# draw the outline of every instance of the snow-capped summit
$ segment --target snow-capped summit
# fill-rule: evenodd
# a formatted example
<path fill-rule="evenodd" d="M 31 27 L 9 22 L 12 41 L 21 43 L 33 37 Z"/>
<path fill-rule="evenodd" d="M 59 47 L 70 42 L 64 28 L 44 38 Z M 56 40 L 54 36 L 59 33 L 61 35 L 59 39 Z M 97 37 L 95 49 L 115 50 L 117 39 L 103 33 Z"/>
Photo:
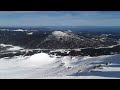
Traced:
<path fill-rule="evenodd" d="M 71 30 L 66 30 L 68 31 L 56 31 L 52 32 L 52 36 L 55 36 L 57 39 L 64 38 L 64 39 L 75 38 L 77 37 L 78 38 Z"/>
<path fill-rule="evenodd" d="M 56 31 L 52 32 L 52 35 L 59 37 L 64 37 L 65 35 L 65 37 L 69 36 L 68 33 L 60 31 Z"/>
<path fill-rule="evenodd" d="M 42 47 L 43 46 L 49 48 L 58 48 L 56 49 L 60 48 L 58 49 L 63 48 L 69 48 L 78 47 L 80 42 L 81 42 L 81 38 L 73 32 L 69 30 L 70 31 L 54 31 L 52 32 L 47 36 L 46 37 L 44 40 L 45 41 L 40 42 L 42 43 L 38 45 L 38 47 Z"/>

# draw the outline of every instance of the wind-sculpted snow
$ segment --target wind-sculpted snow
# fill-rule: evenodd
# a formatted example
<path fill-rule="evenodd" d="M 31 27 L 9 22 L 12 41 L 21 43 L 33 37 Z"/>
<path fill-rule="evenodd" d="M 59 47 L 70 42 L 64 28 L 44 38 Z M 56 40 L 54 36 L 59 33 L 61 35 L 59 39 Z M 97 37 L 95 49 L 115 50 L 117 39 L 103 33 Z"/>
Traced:
<path fill-rule="evenodd" d="M 49 55 L 46 53 L 39 53 L 29 56 L 15 56 L 11 58 L 7 58 L 5 57 L 0 59 L 0 78 L 9 78 L 7 79 L 16 78 L 23 78 L 21 79 L 28 78 L 34 78 L 45 79 L 50 78 L 67 79 L 71 78 L 74 79 L 79 78 L 77 79 L 86 78 L 84 79 L 95 78 L 119 78 L 118 75 L 115 77 L 114 76 L 112 77 L 110 75 L 107 77 L 105 75 L 101 75 L 100 73 L 102 69 L 96 68 L 94 68 L 95 66 L 97 67 L 97 65 L 104 65 L 101 67 L 104 67 L 105 69 L 106 63 L 110 62 L 108 63 L 120 64 L 119 60 L 120 56 L 120 55 L 116 55 L 100 56 L 96 57 L 82 56 L 77 56 L 73 57 L 69 56 L 64 56 L 58 57 L 53 55 Z M 110 69 L 113 67 L 111 67 L 108 72 L 109 74 L 110 70 L 116 70 L 116 69 Z M 118 68 L 117 67 L 117 72 L 120 72 L 120 68 Z M 99 71 L 99 75 L 95 73 Z M 103 74 L 105 70 L 103 68 Z M 107 69 L 106 70 L 107 72 Z M 107 76 L 107 73 L 106 74 Z"/>
<path fill-rule="evenodd" d="M 9 78 L 7 79 L 16 78 L 25 79 L 23 78 L 31 79 L 36 78 L 41 79 L 45 79 L 49 78 L 54 79 L 54 78 L 63 79 L 79 79 L 102 78 L 120 78 L 120 55 L 118 54 L 111 55 L 93 56 L 94 57 L 88 56 L 72 56 L 70 55 L 64 56 L 52 54 L 48 53 L 50 52 L 54 52 L 58 51 L 64 53 L 64 52 L 68 53 L 71 51 L 67 50 L 67 51 L 63 49 L 59 50 L 51 50 L 46 52 L 42 52 L 45 50 L 39 49 L 25 49 L 22 47 L 10 45 L 2 44 L 0 44 L 1 51 L 0 52 L 0 78 L 5 78 L 3 79 Z"/>

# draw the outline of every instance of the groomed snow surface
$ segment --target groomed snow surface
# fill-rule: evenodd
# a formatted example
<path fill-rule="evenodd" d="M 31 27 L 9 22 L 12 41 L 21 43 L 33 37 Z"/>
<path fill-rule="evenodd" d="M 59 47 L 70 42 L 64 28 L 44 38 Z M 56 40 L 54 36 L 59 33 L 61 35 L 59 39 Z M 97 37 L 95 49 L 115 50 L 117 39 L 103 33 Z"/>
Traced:
<path fill-rule="evenodd" d="M 5 79 L 16 79 L 14 78 L 23 79 L 97 79 L 103 79 L 116 78 L 120 78 L 120 55 L 112 55 L 93 57 L 86 56 L 82 57 L 73 57 L 67 56 L 63 57 L 51 56 L 45 53 L 39 53 L 31 56 L 16 56 L 10 59 L 6 58 L 1 58 L 0 61 L 0 78 Z M 101 67 L 95 68 L 93 67 L 100 65 L 101 65 Z M 108 63 L 108 65 L 105 64 Z"/>

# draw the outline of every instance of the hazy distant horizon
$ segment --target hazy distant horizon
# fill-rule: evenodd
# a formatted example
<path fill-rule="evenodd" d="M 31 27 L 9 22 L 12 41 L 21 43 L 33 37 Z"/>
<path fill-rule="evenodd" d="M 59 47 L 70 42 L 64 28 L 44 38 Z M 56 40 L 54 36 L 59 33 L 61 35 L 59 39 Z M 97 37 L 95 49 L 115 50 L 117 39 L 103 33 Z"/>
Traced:
<path fill-rule="evenodd" d="M 64 30 L 79 31 L 86 31 L 90 32 L 88 31 L 97 32 L 95 31 L 100 32 L 119 32 L 120 34 L 120 26 L 3 26 L 1 27 L 0 25 L 0 29 L 14 30 L 18 29 L 29 30 L 44 30 L 42 31 L 47 30 L 53 30 L 51 31 L 56 30 Z"/>
<path fill-rule="evenodd" d="M 49 26 L 39 26 L 41 25 L 37 26 L 17 26 L 13 25 L 15 26 L 11 25 L 13 26 L 0 26 L 1 27 L 120 27 L 120 26 L 72 26 L 66 25 L 68 26 L 61 26 L 63 25 L 59 26 L 51 26 L 53 25 Z"/>
<path fill-rule="evenodd" d="M 0 26 L 120 26 L 120 11 L 0 11 Z"/>

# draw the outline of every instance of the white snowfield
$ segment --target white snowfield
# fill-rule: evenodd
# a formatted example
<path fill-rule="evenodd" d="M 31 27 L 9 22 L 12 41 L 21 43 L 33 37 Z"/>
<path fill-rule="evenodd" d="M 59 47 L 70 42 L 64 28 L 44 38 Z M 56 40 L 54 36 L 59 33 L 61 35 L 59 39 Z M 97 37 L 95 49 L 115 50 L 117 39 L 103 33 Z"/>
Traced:
<path fill-rule="evenodd" d="M 15 31 L 22 31 L 20 32 L 28 31 L 28 30 L 16 29 L 18 30 L 12 30 Z"/>
<path fill-rule="evenodd" d="M 12 46 L 12 45 L 0 44 L 1 48 L 2 47 Z"/>
<path fill-rule="evenodd" d="M 53 31 L 52 34 L 54 36 L 56 37 L 54 38 L 61 39 L 59 38 L 64 38 L 66 40 L 70 38 L 73 38 L 80 39 L 77 35 L 73 34 L 71 30 L 66 30 L 68 31 Z M 50 38 L 51 36 L 51 35 L 49 36 Z"/>
<path fill-rule="evenodd" d="M 73 56 L 75 57 L 69 56 L 55 56 L 49 55 L 46 53 L 40 53 L 30 56 L 14 56 L 13 58 L 9 58 L 5 57 L 4 58 L 0 58 L 0 78 L 3 79 L 119 79 L 120 77 L 120 54 L 112 55 L 106 55 L 94 57 L 86 56 Z M 9 51 L 13 51 L 13 52 L 17 50 L 27 50 L 23 48 L 18 46 L 8 45 L 4 44 L 0 44 L 0 47 L 9 47 L 5 50 Z M 57 50 L 63 52 L 66 51 L 64 49 L 62 50 Z"/>
<path fill-rule="evenodd" d="M 8 49 L 6 49 L 10 51 L 17 50 L 24 49 L 18 46 L 14 46 Z"/>
<path fill-rule="evenodd" d="M 45 53 L 39 53 L 31 56 L 18 56 L 11 58 L 1 58 L 0 61 L 0 78 L 3 79 L 119 79 L 120 77 L 120 55 L 110 55 L 94 57 L 84 56 L 78 56 L 74 57 L 66 56 L 63 57 L 51 56 Z"/>
<path fill-rule="evenodd" d="M 60 31 L 55 31 L 51 33 L 54 35 L 60 37 L 67 36 L 65 37 L 69 36 L 67 33 Z"/>
<path fill-rule="evenodd" d="M 6 49 L 9 51 L 12 51 L 24 49 L 22 47 L 10 45 L 2 44 L 0 44 L 0 47 L 10 47 Z"/>

